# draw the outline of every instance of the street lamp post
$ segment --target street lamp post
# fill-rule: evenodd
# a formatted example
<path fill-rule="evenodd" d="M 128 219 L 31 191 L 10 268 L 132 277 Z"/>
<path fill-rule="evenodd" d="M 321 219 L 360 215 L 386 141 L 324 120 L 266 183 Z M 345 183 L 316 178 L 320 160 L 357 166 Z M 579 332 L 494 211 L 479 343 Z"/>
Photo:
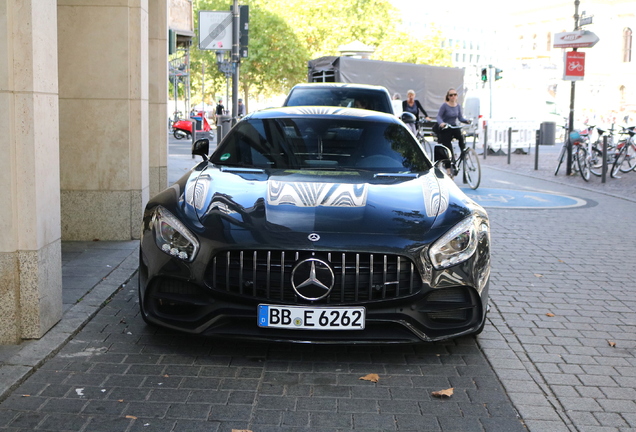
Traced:
<path fill-rule="evenodd" d="M 229 81 L 233 74 L 235 69 L 235 63 L 226 58 L 225 53 L 227 51 L 220 50 L 216 51 L 217 66 L 220 72 L 224 74 L 226 78 L 226 103 L 230 102 L 229 101 Z"/>

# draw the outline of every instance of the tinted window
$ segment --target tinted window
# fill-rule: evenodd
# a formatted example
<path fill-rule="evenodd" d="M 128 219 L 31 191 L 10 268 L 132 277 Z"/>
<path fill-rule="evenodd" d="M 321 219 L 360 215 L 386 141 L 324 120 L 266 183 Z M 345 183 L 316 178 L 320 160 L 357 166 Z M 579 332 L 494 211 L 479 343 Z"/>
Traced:
<path fill-rule="evenodd" d="M 325 169 L 334 170 L 361 169 L 379 172 L 421 172 L 431 168 L 431 164 L 422 151 L 418 143 L 402 124 L 394 123 L 383 123 L 360 120 L 344 120 L 335 116 L 329 119 L 295 118 L 286 118 L 259 120 L 251 119 L 239 122 L 230 132 L 220 147 L 216 150 L 211 159 L 213 163 L 220 165 L 269 169 Z"/>
<path fill-rule="evenodd" d="M 327 106 L 358 107 L 393 114 L 391 103 L 389 98 L 385 92 L 372 89 L 352 89 L 333 87 L 335 88 L 305 88 L 299 87 L 292 90 L 284 106 Z"/>

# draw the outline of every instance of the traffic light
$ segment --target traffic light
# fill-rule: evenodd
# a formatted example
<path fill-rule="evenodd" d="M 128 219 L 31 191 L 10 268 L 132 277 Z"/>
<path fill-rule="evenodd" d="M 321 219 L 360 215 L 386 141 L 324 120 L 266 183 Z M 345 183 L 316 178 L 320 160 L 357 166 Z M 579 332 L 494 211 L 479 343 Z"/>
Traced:
<path fill-rule="evenodd" d="M 495 81 L 496 81 L 503 78 L 502 75 L 503 70 L 496 68 L 495 71 Z"/>
<path fill-rule="evenodd" d="M 487 82 L 488 80 L 488 69 L 486 68 L 482 68 L 481 73 L 481 78 L 482 82 Z"/>

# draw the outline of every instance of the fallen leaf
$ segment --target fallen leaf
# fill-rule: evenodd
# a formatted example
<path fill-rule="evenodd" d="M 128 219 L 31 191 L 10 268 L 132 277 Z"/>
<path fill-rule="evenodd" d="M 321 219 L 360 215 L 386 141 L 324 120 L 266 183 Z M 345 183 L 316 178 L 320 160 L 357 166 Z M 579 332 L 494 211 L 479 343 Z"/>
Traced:
<path fill-rule="evenodd" d="M 615 347 L 616 345 L 617 344 L 613 341 L 608 340 L 608 343 L 610 347 Z"/>
<path fill-rule="evenodd" d="M 359 378 L 360 380 L 364 380 L 369 381 L 376 383 L 379 381 L 379 375 L 373 373 Z"/>
<path fill-rule="evenodd" d="M 30 397 L 30 395 L 28 394 L 23 394 L 22 397 Z"/>
<path fill-rule="evenodd" d="M 232 431 L 230 432 L 253 432 L 250 430 L 242 430 L 232 429 Z"/>
<path fill-rule="evenodd" d="M 546 316 L 550 317 L 554 317 L 555 315 L 552 313 L 546 313 Z"/>
<path fill-rule="evenodd" d="M 135 419 L 136 421 L 137 417 L 136 416 L 128 415 L 127 415 L 124 417 L 130 419 Z"/>
<path fill-rule="evenodd" d="M 534 274 L 535 277 L 539 277 L 539 278 L 544 276 L 541 274 Z"/>
<path fill-rule="evenodd" d="M 452 396 L 454 392 L 453 391 L 454 388 L 448 388 L 448 389 L 437 391 L 431 392 L 432 396 L 436 397 L 440 397 L 440 398 L 445 396 L 448 397 Z"/>
<path fill-rule="evenodd" d="M 123 403 L 124 401 L 124 399 L 119 399 L 118 402 Z"/>
<path fill-rule="evenodd" d="M 167 374 L 166 374 L 162 377 L 166 377 L 166 378 L 170 376 Z"/>

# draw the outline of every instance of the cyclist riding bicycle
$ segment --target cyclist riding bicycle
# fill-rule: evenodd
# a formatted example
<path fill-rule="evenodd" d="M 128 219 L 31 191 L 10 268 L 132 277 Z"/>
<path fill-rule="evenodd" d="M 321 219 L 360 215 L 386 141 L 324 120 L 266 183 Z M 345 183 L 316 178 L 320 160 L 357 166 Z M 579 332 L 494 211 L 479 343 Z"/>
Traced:
<path fill-rule="evenodd" d="M 447 92 L 445 99 L 446 101 L 441 106 L 437 115 L 437 122 L 439 126 L 438 134 L 438 143 L 443 145 L 448 148 L 454 160 L 455 155 L 453 154 L 452 139 L 455 138 L 458 142 L 462 152 L 465 147 L 464 139 L 461 129 L 456 127 L 459 122 L 467 124 L 471 123 L 469 119 L 464 118 L 461 107 L 457 102 L 458 98 L 457 92 L 454 88 L 450 88 Z M 450 161 L 445 161 L 444 166 L 449 174 L 452 175 L 450 171 L 451 165 Z M 436 149 L 435 159 L 443 158 Z"/>

